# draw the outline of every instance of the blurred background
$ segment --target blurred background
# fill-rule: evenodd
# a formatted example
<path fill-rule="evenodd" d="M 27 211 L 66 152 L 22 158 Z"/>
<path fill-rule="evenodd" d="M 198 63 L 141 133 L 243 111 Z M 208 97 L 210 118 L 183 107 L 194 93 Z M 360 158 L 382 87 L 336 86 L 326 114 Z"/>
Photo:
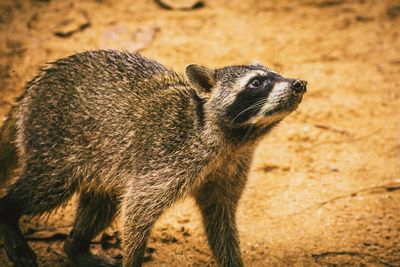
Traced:
<path fill-rule="evenodd" d="M 243 254 L 246 266 L 400 266 L 400 102 L 400 0 L 283 0 L 279 1 L 265 0 L 83 0 L 0 0 L 0 115 L 3 119 L 26 82 L 32 78 L 44 64 L 80 51 L 107 48 L 139 52 L 181 72 L 186 64 L 195 63 L 216 67 L 234 64 L 247 64 L 256 60 L 286 75 L 308 80 L 309 90 L 297 112 L 290 116 L 264 140 L 257 151 L 249 182 L 239 207 L 238 220 Z M 145 266 L 216 266 L 206 243 L 199 214 L 192 201 L 188 199 L 180 202 L 169 210 L 156 225 L 149 241 Z M 41 266 L 69 266 L 61 246 L 71 226 L 74 210 L 73 201 L 64 208 L 49 216 L 33 220 L 24 217 L 22 225 L 24 232 L 38 255 Z M 114 257 L 120 258 L 118 222 L 93 243 L 93 250 L 99 252 L 102 247 Z M 11 266 L 3 250 L 0 241 L 0 266 Z"/>

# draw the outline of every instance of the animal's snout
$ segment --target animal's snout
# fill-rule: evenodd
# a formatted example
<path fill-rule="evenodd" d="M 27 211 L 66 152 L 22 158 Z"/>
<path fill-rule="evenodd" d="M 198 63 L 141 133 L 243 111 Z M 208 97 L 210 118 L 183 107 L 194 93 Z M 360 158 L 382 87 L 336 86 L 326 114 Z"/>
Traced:
<path fill-rule="evenodd" d="M 306 92 L 307 90 L 307 82 L 303 80 L 297 79 L 296 79 L 291 82 L 290 87 L 296 95 L 297 94 L 302 94 Z"/>

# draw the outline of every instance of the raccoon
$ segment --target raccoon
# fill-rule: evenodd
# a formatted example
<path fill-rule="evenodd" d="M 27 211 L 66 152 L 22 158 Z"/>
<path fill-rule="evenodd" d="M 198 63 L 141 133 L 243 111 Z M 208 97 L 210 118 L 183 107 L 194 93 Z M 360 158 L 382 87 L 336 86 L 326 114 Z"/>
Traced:
<path fill-rule="evenodd" d="M 123 266 L 141 266 L 148 237 L 153 225 L 163 212 L 177 200 L 186 196 L 193 196 L 202 214 L 209 245 L 219 266 L 243 266 L 235 218 L 236 208 L 245 185 L 254 150 L 259 140 L 283 119 L 298 107 L 306 90 L 306 82 L 298 79 L 286 78 L 260 64 L 237 65 L 213 69 L 194 64 L 188 65 L 185 70 L 186 78 L 157 62 L 137 54 L 106 50 L 79 53 L 57 61 L 42 70 L 26 87 L 9 114 L 1 130 L 0 149 L 0 181 L 8 180 L 17 168 L 18 173 L 15 181 L 0 200 L 0 229 L 3 236 L 5 251 L 15 266 L 28 267 L 38 266 L 36 256 L 25 240 L 17 222 L 22 215 L 37 216 L 49 212 L 66 203 L 74 193 L 78 194 L 78 205 L 72 230 L 63 247 L 73 266 L 116 266 L 116 261 L 90 253 L 90 241 L 111 224 L 117 213 L 121 213 L 122 229 Z"/>

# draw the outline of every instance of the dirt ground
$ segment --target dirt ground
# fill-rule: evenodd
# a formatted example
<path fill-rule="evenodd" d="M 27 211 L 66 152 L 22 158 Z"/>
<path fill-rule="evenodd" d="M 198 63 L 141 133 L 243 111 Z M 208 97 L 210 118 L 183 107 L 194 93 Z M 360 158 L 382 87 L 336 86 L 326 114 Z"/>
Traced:
<path fill-rule="evenodd" d="M 309 90 L 297 112 L 290 116 L 263 141 L 256 153 L 250 179 L 238 211 L 238 220 L 242 250 L 246 266 L 400 266 L 400 102 L 400 1 L 356 0 L 300 0 L 296 1 L 218 0 L 204 0 L 204 6 L 193 10 L 167 10 L 151 0 L 99 0 L 95 1 L 49 0 L 0 0 L 0 115 L 4 118 L 25 84 L 46 63 L 80 51 L 104 48 L 122 49 L 138 51 L 180 71 L 189 63 L 193 62 L 213 67 L 251 62 L 257 60 L 289 76 L 300 77 L 308 81 Z M 149 241 L 145 266 L 215 266 L 204 236 L 199 213 L 192 200 L 186 199 L 173 206 L 156 225 Z M 74 206 L 74 201 L 50 216 L 32 220 L 23 217 L 22 225 L 31 245 L 38 254 L 40 266 L 69 266 L 61 244 L 72 224 Z M 102 239 L 98 238 L 92 248 L 99 253 L 101 245 L 111 247 L 105 253 L 118 257 L 118 220 Z M 0 242 L 0 266 L 11 266 L 4 252 Z M 174 1 L 184 5 L 193 1 Z"/>

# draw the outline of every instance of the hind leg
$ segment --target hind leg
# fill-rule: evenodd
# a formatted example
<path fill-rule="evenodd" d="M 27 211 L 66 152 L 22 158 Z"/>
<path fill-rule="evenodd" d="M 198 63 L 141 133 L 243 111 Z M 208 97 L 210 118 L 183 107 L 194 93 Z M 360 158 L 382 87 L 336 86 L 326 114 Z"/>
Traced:
<path fill-rule="evenodd" d="M 62 177 L 32 176 L 25 173 L 9 188 L 5 196 L 0 199 L 0 231 L 4 240 L 4 247 L 7 254 L 15 266 L 20 267 L 37 267 L 36 256 L 28 245 L 21 232 L 18 223 L 19 219 L 23 214 L 33 216 L 42 214 L 55 208 L 63 204 L 71 197 L 75 190 L 74 185 L 68 185 Z"/>
<path fill-rule="evenodd" d="M 64 245 L 64 249 L 70 260 L 73 266 L 82 267 L 102 266 L 107 267 L 116 265 L 115 261 L 111 259 L 91 254 L 90 249 L 90 244 L 92 239 L 111 224 L 115 216 L 117 208 L 117 200 L 116 196 L 103 193 L 82 193 L 80 196 L 77 212 L 71 233 Z"/>
<path fill-rule="evenodd" d="M 29 246 L 26 241 L 19 227 L 18 222 L 20 216 L 19 214 L 12 205 L 10 205 L 1 199 L 0 202 L 0 231 L 2 234 L 4 242 L 4 248 L 7 254 L 14 266 L 19 267 L 36 267 L 37 265 L 36 255 Z"/>

